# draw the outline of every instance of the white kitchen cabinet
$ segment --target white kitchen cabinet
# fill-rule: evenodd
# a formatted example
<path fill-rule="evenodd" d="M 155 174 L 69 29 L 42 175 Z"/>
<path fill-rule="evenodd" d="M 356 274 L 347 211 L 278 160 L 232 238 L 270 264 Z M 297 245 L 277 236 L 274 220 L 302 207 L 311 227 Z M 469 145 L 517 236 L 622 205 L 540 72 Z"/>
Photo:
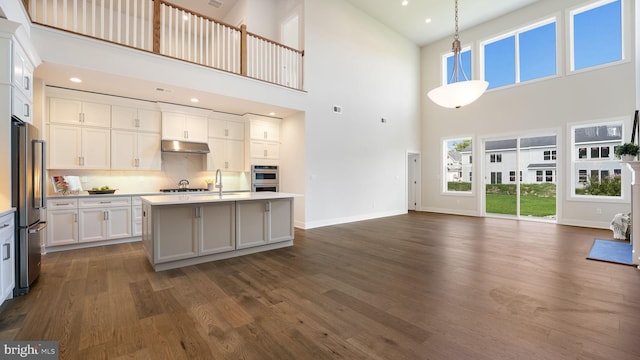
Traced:
<path fill-rule="evenodd" d="M 262 117 L 252 116 L 249 121 L 250 134 L 250 138 L 252 139 L 270 141 L 280 141 L 280 120 Z"/>
<path fill-rule="evenodd" d="M 53 169 L 110 169 L 110 129 L 86 127 L 71 125 L 49 124 L 49 164 L 48 168 Z"/>
<path fill-rule="evenodd" d="M 244 120 L 240 117 L 235 115 L 231 115 L 225 114 L 227 118 L 234 118 L 235 120 L 230 120 L 213 118 L 209 119 L 208 137 L 213 138 L 218 138 L 236 140 L 245 140 L 245 125 Z"/>
<path fill-rule="evenodd" d="M 235 250 L 235 202 L 221 202 L 217 203 L 205 204 L 200 206 L 198 228 L 198 240 L 199 248 L 198 255 L 200 256 Z"/>
<path fill-rule="evenodd" d="M 79 242 L 89 242 L 132 237 L 131 214 L 131 197 L 100 197 L 98 198 L 81 198 L 78 203 L 79 208 L 78 212 L 79 216 Z"/>
<path fill-rule="evenodd" d="M 256 246 L 294 239 L 293 228 L 293 198 L 285 199 L 257 200 L 236 202 L 236 246 L 238 249 Z"/>
<path fill-rule="evenodd" d="M 208 145 L 209 143 L 210 152 L 207 156 L 207 171 L 214 171 L 219 168 L 223 171 L 229 171 L 240 172 L 245 171 L 245 141 L 218 139 L 220 138 L 209 138 Z"/>
<path fill-rule="evenodd" d="M 207 125 L 207 118 L 203 116 L 171 112 L 162 112 L 162 139 L 167 140 L 180 140 L 192 142 L 207 142 L 207 136 L 208 132 Z"/>
<path fill-rule="evenodd" d="M 57 246 L 62 245 L 75 244 L 79 242 L 78 225 L 78 207 L 77 199 L 48 199 L 47 220 L 47 246 Z"/>
<path fill-rule="evenodd" d="M 14 238 L 15 232 L 14 217 L 14 213 L 12 212 L 1 217 L 0 218 L 0 238 L 1 254 L 2 256 L 0 266 L 0 288 L 2 292 L 0 295 L 0 305 L 8 298 L 11 298 L 15 284 L 15 259 Z"/>
<path fill-rule="evenodd" d="M 159 133 L 151 133 L 123 130 L 111 130 L 111 169 L 118 170 L 161 170 L 161 137 Z"/>
<path fill-rule="evenodd" d="M 32 123 L 32 109 L 33 87 L 33 65 L 20 44 L 15 39 L 12 43 L 12 48 L 13 52 L 12 57 L 13 72 L 12 77 L 12 114 L 25 122 Z"/>
<path fill-rule="evenodd" d="M 130 130 L 157 133 L 161 133 L 162 127 L 162 116 L 160 111 L 154 110 L 131 107 L 112 105 L 111 110 L 111 129 Z"/>
<path fill-rule="evenodd" d="M 110 128 L 111 118 L 111 109 L 110 105 L 91 102 L 85 102 L 73 99 L 49 97 L 49 123 L 68 124 L 97 127 Z"/>
<path fill-rule="evenodd" d="M 253 159 L 270 159 L 277 160 L 280 156 L 279 151 L 280 147 L 279 143 L 264 141 L 254 140 L 250 140 L 250 157 Z"/>
<path fill-rule="evenodd" d="M 132 211 L 131 213 L 132 217 L 131 222 L 132 220 L 132 236 L 142 236 L 142 204 L 140 196 L 132 196 Z"/>

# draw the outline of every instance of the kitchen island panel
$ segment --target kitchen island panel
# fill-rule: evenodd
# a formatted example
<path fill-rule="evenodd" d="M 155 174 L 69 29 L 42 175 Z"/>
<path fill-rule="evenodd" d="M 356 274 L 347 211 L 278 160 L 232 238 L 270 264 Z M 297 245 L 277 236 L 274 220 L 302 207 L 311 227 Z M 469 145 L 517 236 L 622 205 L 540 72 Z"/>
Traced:
<path fill-rule="evenodd" d="M 222 202 L 203 205 L 200 211 L 200 217 L 199 256 L 235 250 L 235 202 Z"/>
<path fill-rule="evenodd" d="M 160 263 L 178 260 L 198 256 L 197 241 L 197 219 L 195 216 L 196 207 L 189 205 L 176 205 L 169 207 L 163 207 L 160 209 L 152 209 L 151 213 L 153 224 L 152 230 L 154 243 L 154 263 Z"/>

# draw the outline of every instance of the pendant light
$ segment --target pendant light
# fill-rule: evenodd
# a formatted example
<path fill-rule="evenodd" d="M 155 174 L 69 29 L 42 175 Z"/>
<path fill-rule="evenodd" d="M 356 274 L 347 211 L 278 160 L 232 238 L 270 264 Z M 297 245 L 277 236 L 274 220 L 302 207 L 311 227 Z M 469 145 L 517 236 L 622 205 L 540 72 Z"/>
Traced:
<path fill-rule="evenodd" d="M 452 45 L 453 57 L 453 69 L 449 83 L 436 88 L 428 92 L 428 97 L 434 102 L 442 107 L 451 108 L 459 108 L 475 101 L 485 92 L 488 86 L 488 82 L 481 80 L 469 80 L 463 69 L 461 59 L 461 47 L 459 39 L 458 14 L 458 0 L 455 0 L 455 29 L 454 40 Z M 464 79 L 459 81 L 459 73 L 461 72 Z"/>

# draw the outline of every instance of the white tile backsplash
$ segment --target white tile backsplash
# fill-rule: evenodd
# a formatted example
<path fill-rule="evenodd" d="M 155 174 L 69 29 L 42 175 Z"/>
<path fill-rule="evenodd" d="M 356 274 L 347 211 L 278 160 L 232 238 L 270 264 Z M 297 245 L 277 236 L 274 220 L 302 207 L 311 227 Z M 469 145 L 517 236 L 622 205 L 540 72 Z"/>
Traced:
<path fill-rule="evenodd" d="M 191 188 L 207 188 L 207 179 L 214 180 L 216 171 L 206 171 L 206 155 L 200 154 L 168 153 L 162 153 L 162 171 L 128 171 L 106 170 L 48 170 L 49 183 L 47 189 L 48 196 L 54 194 L 53 187 L 51 183 L 51 176 L 65 175 L 72 175 L 79 176 L 84 191 L 96 187 L 107 185 L 113 189 L 118 189 L 118 193 L 139 193 L 156 192 L 162 188 L 177 188 L 179 180 L 184 179 L 189 180 Z M 223 191 L 235 191 L 250 190 L 250 173 L 226 172 L 222 171 Z"/>

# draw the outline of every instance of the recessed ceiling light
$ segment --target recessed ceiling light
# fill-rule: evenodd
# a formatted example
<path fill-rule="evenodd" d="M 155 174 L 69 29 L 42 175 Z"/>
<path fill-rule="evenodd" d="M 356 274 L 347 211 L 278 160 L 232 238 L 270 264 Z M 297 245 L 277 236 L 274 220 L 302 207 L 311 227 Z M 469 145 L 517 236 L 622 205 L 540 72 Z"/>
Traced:
<path fill-rule="evenodd" d="M 429 24 L 430 22 L 431 24 L 432 20 L 431 18 L 426 18 L 425 21 L 425 23 Z"/>
<path fill-rule="evenodd" d="M 199 101 L 199 99 L 197 98 L 191 98 L 190 101 L 194 103 L 200 102 Z"/>
<path fill-rule="evenodd" d="M 401 4 L 403 5 L 401 6 L 407 6 L 409 2 L 408 0 L 403 0 Z"/>
<path fill-rule="evenodd" d="M 72 82 L 77 83 L 81 83 L 82 81 L 82 80 L 76 77 L 71 77 L 69 80 Z"/>
<path fill-rule="evenodd" d="M 278 114 L 275 112 L 270 112 L 269 114 L 270 116 L 274 116 Z"/>

